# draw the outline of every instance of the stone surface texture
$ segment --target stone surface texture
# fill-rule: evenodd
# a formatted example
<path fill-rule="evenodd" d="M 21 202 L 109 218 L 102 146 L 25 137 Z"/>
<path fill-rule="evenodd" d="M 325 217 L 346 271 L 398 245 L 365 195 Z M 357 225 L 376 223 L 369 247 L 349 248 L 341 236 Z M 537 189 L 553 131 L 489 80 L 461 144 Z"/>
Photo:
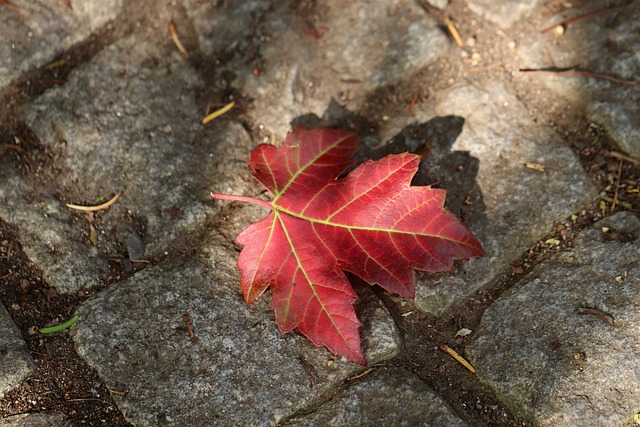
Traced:
<path fill-rule="evenodd" d="M 205 131 L 199 124 L 200 113 L 194 101 L 193 86 L 199 84 L 197 76 L 176 54 L 168 55 L 151 41 L 128 37 L 107 48 L 88 63 L 73 72 L 66 85 L 52 90 L 24 108 L 22 117 L 45 148 L 61 159 L 52 166 L 61 172 L 55 191 L 42 187 L 35 196 L 23 197 L 32 184 L 15 175 L 6 176 L 0 195 L 6 202 L 0 208 L 3 219 L 20 229 L 28 256 L 42 265 L 44 277 L 60 291 L 71 292 L 96 285 L 108 272 L 107 255 L 126 254 L 128 235 L 133 231 L 141 234 L 148 256 L 158 255 L 175 239 L 202 226 L 207 216 L 210 191 L 243 192 L 243 180 L 228 165 L 234 161 L 246 158 L 249 138 L 245 131 L 237 124 L 222 122 Z M 93 204 L 96 197 L 113 195 L 120 192 L 122 196 L 117 208 L 104 212 L 94 224 L 98 235 L 96 246 L 89 239 L 89 224 L 82 216 L 66 208 L 63 203 Z M 174 217 L 170 209 L 180 209 Z M 32 234 L 37 230 L 41 237 Z"/>
<path fill-rule="evenodd" d="M 63 417 L 56 414 L 43 412 L 41 413 L 33 413 L 7 417 L 7 418 L 0 419 L 0 426 L 5 427 L 72 427 L 70 423 L 66 421 Z"/>
<path fill-rule="evenodd" d="M 467 426 L 464 422 L 436 395 L 419 379 L 403 369 L 397 368 L 376 370 L 352 385 L 342 394 L 321 406 L 316 412 L 309 416 L 293 420 L 283 425 L 288 427 L 356 426 L 367 426 L 390 425 L 407 427 L 414 426 Z M 397 402 L 403 402 L 400 406 Z"/>
<path fill-rule="evenodd" d="M 640 54 L 637 49 L 637 35 L 640 30 L 640 4 L 636 2 L 628 2 L 613 14 L 603 14 L 575 25 L 563 36 L 549 43 L 555 37 L 550 33 L 540 40 L 521 44 L 519 51 L 524 60 L 523 68 L 542 68 L 552 66 L 563 69 L 575 67 L 594 73 L 602 73 L 621 80 L 632 82 L 637 75 Z M 640 89 L 630 90 L 628 86 L 601 79 L 591 78 L 584 79 L 549 76 L 539 80 L 559 95 L 572 100 L 585 108 L 589 119 L 605 128 L 623 150 L 635 158 L 640 160 Z M 604 50 L 607 54 L 601 55 Z"/>
<path fill-rule="evenodd" d="M 436 278 L 426 277 L 417 291 L 416 303 L 425 311 L 440 313 L 463 295 L 469 295 L 492 279 L 520 256 L 537 236 L 543 235 L 554 223 L 579 210 L 596 196 L 595 190 L 581 167 L 578 159 L 568 147 L 560 143 L 561 139 L 552 129 L 535 123 L 522 103 L 499 84 L 492 84 L 487 87 L 472 85 L 455 86 L 439 95 L 435 111 L 441 116 L 452 114 L 464 118 L 464 127 L 449 152 L 433 150 L 428 166 L 433 181 L 442 182 L 444 188 L 465 188 L 473 203 L 469 212 L 468 226 L 484 245 L 486 256 L 469 261 L 454 275 L 446 275 Z M 544 171 L 524 167 L 527 162 L 543 165 Z M 461 180 L 473 184 L 461 185 Z M 476 100 L 472 105 L 468 99 Z M 459 197 L 466 197 L 460 192 Z"/>
<path fill-rule="evenodd" d="M 545 426 L 570 426 L 582 424 L 587 419 L 592 426 L 621 425 L 631 419 L 640 401 L 640 372 L 637 368 L 637 359 L 629 356 L 640 351 L 640 263 L 638 241 L 619 241 L 616 233 L 632 233 L 640 236 L 640 217 L 631 213 L 617 213 L 585 230 L 574 241 L 574 248 L 543 263 L 485 312 L 474 342 L 468 351 L 480 379 L 492 385 L 515 410 L 528 413 L 531 419 Z M 584 309 L 593 310 L 585 314 L 579 311 Z"/>
<path fill-rule="evenodd" d="M 0 304 L 0 345 L 0 398 L 7 392 L 22 382 L 35 368 L 35 364 L 22 338 L 19 330 L 14 324 L 7 310 Z"/>
<path fill-rule="evenodd" d="M 4 35 L 12 35 L 0 47 L 0 55 L 3 59 L 0 63 L 0 89 L 32 68 L 43 66 L 55 60 L 58 55 L 75 44 L 85 40 L 109 21 L 115 19 L 122 7 L 122 0 L 93 1 L 89 2 L 73 0 L 66 2 L 31 1 L 18 0 L 11 2 L 18 8 L 13 10 L 3 9 L 0 15 L 0 24 Z"/>
<path fill-rule="evenodd" d="M 456 309 L 472 306 L 477 325 L 469 338 L 456 340 L 478 371 L 464 395 L 487 389 L 500 415 L 505 407 L 534 426 L 626 426 L 640 409 L 640 285 L 638 205 L 619 204 L 615 215 L 597 206 L 616 181 L 603 183 L 574 136 L 586 128 L 613 140 L 616 164 L 640 162 L 640 92 L 637 81 L 640 46 L 640 2 L 627 2 L 567 26 L 561 37 L 537 27 L 611 5 L 595 0 L 592 8 L 572 2 L 461 0 L 300 1 L 138 0 L 0 1 L 0 96 L 7 105 L 0 105 L 0 226 L 14 233 L 32 271 L 42 275 L 48 295 L 5 288 L 13 272 L 0 271 L 0 297 L 19 295 L 15 304 L 0 304 L 0 402 L 11 391 L 30 389 L 29 374 L 47 365 L 29 355 L 18 313 L 35 302 L 83 301 L 64 308 L 80 315 L 70 334 L 77 353 L 112 392 L 112 409 L 132 426 L 341 425 L 471 426 L 486 399 L 462 407 L 449 389 L 439 389 L 420 374 L 450 365 L 424 366 L 411 358 L 407 325 L 420 316 L 431 319 L 424 329 L 465 321 Z M 364 136 L 358 159 L 408 151 L 425 154 L 413 183 L 447 189 L 446 206 L 482 241 L 486 256 L 455 264 L 452 273 L 417 275 L 416 298 L 399 312 L 395 299 L 376 287 L 355 283 L 363 346 L 370 370 L 339 358 L 295 332 L 282 335 L 275 324 L 268 293 L 250 307 L 245 304 L 238 283 L 236 235 L 268 213 L 263 207 L 211 199 L 210 192 L 267 198 L 245 162 L 258 143 L 282 141 L 293 124 L 350 128 Z M 582 211 L 603 220 L 585 227 L 562 253 L 555 253 L 521 278 L 512 273 L 514 264 L 544 242 L 559 223 Z M 28 407 L 39 414 L 0 413 L 0 426 L 67 426 L 69 419 L 46 408 Z M 575 75 L 519 74 L 521 68 L 575 67 L 609 75 L 615 80 Z M 107 209 L 87 213 L 65 205 L 96 206 L 119 194 L 120 198 Z M 234 100 L 231 111 L 203 126 L 202 117 Z M 465 29 L 461 47 L 452 39 L 444 18 Z M 618 184 L 621 192 L 638 191 L 637 174 Z M 581 119 L 568 125 L 555 105 L 562 105 Z M 490 294 L 504 277 L 511 278 L 503 295 Z M 9 259 L 7 245 L 1 242 L 0 267 Z M 184 317 L 189 317 L 196 339 L 191 339 Z M 47 316 L 43 308 L 27 327 Z M 540 113 L 541 109 L 557 113 L 552 120 Z M 427 349 L 447 359 L 437 346 Z"/>
<path fill-rule="evenodd" d="M 317 10 L 305 10 L 305 3 L 300 3 L 301 12 L 308 15 L 320 14 L 322 18 L 315 26 L 315 30 L 329 29 L 317 40 L 307 34 L 311 22 L 286 20 L 288 3 L 239 2 L 231 5 L 226 15 L 217 14 L 207 3 L 192 1 L 187 9 L 197 28 L 201 45 L 207 52 L 242 51 L 242 45 L 225 45 L 226 38 L 217 36 L 223 34 L 233 35 L 232 40 L 247 40 L 255 21 L 259 22 L 258 32 L 264 41 L 259 49 L 264 60 L 259 64 L 251 63 L 248 57 L 235 54 L 232 60 L 219 65 L 234 71 L 238 75 L 231 84 L 252 95 L 253 100 L 252 117 L 281 140 L 289 129 L 291 120 L 300 115 L 312 113 L 321 116 L 332 99 L 339 100 L 353 111 L 360 109 L 372 91 L 413 74 L 437 59 L 448 47 L 446 36 L 438 26 L 436 21 L 414 2 L 409 0 L 373 2 L 365 1 L 341 2 L 329 2 L 317 5 Z M 260 72 L 256 77 L 251 71 L 257 65 Z M 339 27 L 341 31 L 330 31 Z"/>
<path fill-rule="evenodd" d="M 268 305 L 264 301 L 249 309 L 237 292 L 235 257 L 224 248 L 224 240 L 210 240 L 204 253 L 196 254 L 189 259 L 178 259 L 156 268 L 149 268 L 118 284 L 83 306 L 79 312 L 81 320 L 74 332 L 80 355 L 103 376 L 110 387 L 128 391 L 125 397 L 116 399 L 129 422 L 143 426 L 166 425 L 267 425 L 270 420 L 279 421 L 362 369 L 359 365 L 341 360 L 293 333 L 283 337 L 277 329 Z M 395 356 L 399 350 L 399 335 L 387 311 L 365 289 L 363 299 L 367 309 L 362 315 L 371 326 L 365 325 L 363 334 L 368 362 L 373 365 Z M 189 314 L 198 341 L 193 343 L 184 327 L 183 314 Z M 304 366 L 312 366 L 317 377 L 310 375 Z"/>
<path fill-rule="evenodd" d="M 539 0 L 523 0 L 519 1 L 505 2 L 486 0 L 470 0 L 468 3 L 469 8 L 478 15 L 481 15 L 502 29 L 507 30 L 511 28 L 514 23 L 526 18 L 531 11 L 543 1 Z"/>

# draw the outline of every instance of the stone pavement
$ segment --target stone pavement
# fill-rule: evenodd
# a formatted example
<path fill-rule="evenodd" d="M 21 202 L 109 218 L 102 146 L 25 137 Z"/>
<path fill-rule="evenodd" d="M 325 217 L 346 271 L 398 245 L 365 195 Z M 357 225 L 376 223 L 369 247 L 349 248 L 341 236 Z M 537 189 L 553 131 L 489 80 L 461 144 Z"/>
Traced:
<path fill-rule="evenodd" d="M 551 234 L 563 241 L 562 230 L 579 229 L 577 219 L 600 202 L 600 189 L 586 170 L 565 128 L 541 118 L 579 114 L 607 134 L 631 162 L 640 160 L 640 87 L 599 79 L 546 75 L 518 76 L 517 69 L 577 66 L 636 81 L 640 59 L 640 2 L 619 3 L 619 8 L 570 26 L 563 37 L 538 31 L 563 19 L 609 5 L 598 1 L 584 8 L 553 8 L 545 1 L 495 2 L 484 0 L 453 1 L 443 13 L 429 4 L 409 0 L 304 2 L 183 0 L 173 1 L 13 1 L 11 7 L 0 4 L 0 86 L 7 111 L 1 117 L 0 220 L 15 229 L 27 257 L 60 295 L 96 290 L 77 310 L 79 322 L 69 330 L 79 354 L 113 393 L 114 404 L 131 425 L 342 425 L 474 425 L 476 409 L 461 409 L 432 389 L 415 373 L 394 363 L 404 353 L 403 336 L 387 306 L 369 289 L 361 290 L 358 308 L 365 352 L 372 371 L 335 357 L 297 334 L 280 335 L 266 298 L 248 308 L 239 293 L 235 235 L 266 213 L 256 206 L 237 206 L 211 200 L 209 192 L 254 195 L 261 191 L 245 166 L 249 153 L 259 142 L 283 139 L 292 122 L 354 127 L 363 135 L 367 152 L 378 153 L 419 148 L 427 139 L 434 142 L 418 180 L 448 189 L 448 209 L 461 216 L 485 247 L 486 255 L 458 266 L 452 274 L 419 276 L 415 309 L 439 316 L 499 280 L 534 245 Z M 638 213 L 627 211 L 592 220 L 566 247 L 535 266 L 486 309 L 477 328 L 466 339 L 465 357 L 477 368 L 477 380 L 492 389 L 503 408 L 534 426 L 627 425 L 640 410 L 640 262 Z M 36 365 L 11 317 L 12 307 L 0 308 L 0 397 L 29 378 Z M 63 416 L 43 413 L 0 418 L 0 425 L 69 425 Z M 99 197 L 123 194 L 109 209 L 86 215 L 65 208 L 65 203 L 93 204 Z M 442 24 L 442 16 L 457 18 L 466 46 L 458 48 Z M 15 146 L 42 160 L 28 171 L 6 153 Z M 206 111 L 233 101 L 237 108 L 203 127 L 200 122 Z M 189 57 L 180 53 L 168 33 L 172 21 Z M 127 261 L 136 250 L 152 263 L 144 269 Z M 183 314 L 188 314 L 198 340 L 193 343 L 184 329 Z M 31 87 L 35 95 L 20 98 Z M 579 112 L 562 111 L 569 104 Z"/>

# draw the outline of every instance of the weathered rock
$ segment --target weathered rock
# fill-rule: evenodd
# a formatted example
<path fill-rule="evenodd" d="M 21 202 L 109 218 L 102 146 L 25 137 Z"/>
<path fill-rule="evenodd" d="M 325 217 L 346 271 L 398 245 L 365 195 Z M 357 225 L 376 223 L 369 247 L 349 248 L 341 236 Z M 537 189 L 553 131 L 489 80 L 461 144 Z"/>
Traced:
<path fill-rule="evenodd" d="M 90 34 L 116 17 L 122 7 L 122 0 L 78 1 L 69 2 L 70 7 L 60 2 L 13 0 L 14 8 L 4 6 L 0 15 L 0 26 L 2 30 L 4 43 L 0 45 L 0 78 L 0 89 L 29 69 L 41 66 L 53 60 L 56 56 L 73 45 L 86 39 Z"/>
<path fill-rule="evenodd" d="M 304 337 L 294 334 L 282 336 L 276 328 L 270 308 L 263 300 L 248 308 L 239 292 L 235 255 L 219 237 L 215 237 L 206 243 L 206 253 L 197 253 L 189 259 L 177 259 L 146 269 L 111 287 L 83 305 L 78 312 L 80 317 L 73 334 L 80 355 L 96 370 L 110 388 L 126 391 L 126 396 L 113 397 L 128 421 L 139 426 L 178 425 L 268 425 L 269 421 L 282 419 L 364 368 L 331 355 L 324 349 L 315 347 Z M 365 354 L 371 365 L 394 356 L 399 350 L 399 335 L 388 312 L 365 292 L 362 298 L 369 301 L 360 313 L 365 323 L 363 331 Z M 197 341 L 191 341 L 183 319 L 184 314 L 189 316 Z"/>
<path fill-rule="evenodd" d="M 540 265 L 486 311 L 472 343 L 466 350 L 477 371 L 478 378 L 493 387 L 502 400 L 518 413 L 528 414 L 531 420 L 540 425 L 551 426 L 572 426 L 579 425 L 602 426 L 622 425 L 638 411 L 640 375 L 637 364 L 637 356 L 640 345 L 640 270 L 638 244 L 640 233 L 640 218 L 632 213 L 625 212 L 616 214 L 581 232 L 574 242 L 574 249 L 558 255 Z"/>
<path fill-rule="evenodd" d="M 247 308 L 237 288 L 236 247 L 231 243 L 242 229 L 265 214 L 261 207 L 211 202 L 209 191 L 259 196 L 245 162 L 256 141 L 282 140 L 290 122 L 310 113 L 322 116 L 332 98 L 345 107 L 339 118 L 328 113 L 317 121 L 363 130 L 368 151 L 383 155 L 375 144 L 396 136 L 387 150 L 394 151 L 400 138 L 416 149 L 433 135 L 433 148 L 418 179 L 448 189 L 447 206 L 466 223 L 485 245 L 487 256 L 467 262 L 451 275 L 419 278 L 417 302 L 421 309 L 438 313 L 494 278 L 551 228 L 553 222 L 575 212 L 597 196 L 567 143 L 549 128 L 537 125 L 514 94 L 507 73 L 461 74 L 457 50 L 433 17 L 414 0 L 315 2 L 161 0 L 150 6 L 138 1 L 13 1 L 20 9 L 0 4 L 0 31 L 6 43 L 0 46 L 0 90 L 64 53 L 66 82 L 33 99 L 28 84 L 6 91 L 11 121 L 0 126 L 0 217 L 15 228 L 27 256 L 61 294 L 93 285 L 110 273 L 108 258 L 155 256 L 169 248 L 170 257 L 98 293 L 80 309 L 80 320 L 72 333 L 79 351 L 112 389 L 127 392 L 113 397 L 133 425 L 265 425 L 281 419 L 296 425 L 361 424 L 394 418 L 385 424 L 446 425 L 462 423 L 419 379 L 400 369 L 378 370 L 345 386 L 344 380 L 364 369 L 328 354 L 297 334 L 279 335 L 267 299 Z M 626 421 L 638 408 L 637 339 L 637 243 L 599 241 L 599 230 L 584 231 L 575 249 L 544 264 L 488 311 L 469 351 L 481 377 L 518 411 L 545 425 L 601 425 Z M 497 24 L 519 48 L 517 67 L 579 66 L 627 80 L 637 80 L 638 4 L 634 2 L 569 26 L 565 37 L 523 34 L 516 24 L 548 9 L 543 1 L 498 2 L 471 0 L 457 4 Z M 640 96 L 635 87 L 587 77 L 520 76 L 541 81 L 557 94 L 574 101 L 629 154 L 638 158 Z M 357 306 L 365 352 L 371 365 L 396 357 L 402 345 L 389 313 L 369 289 L 363 286 Z M 462 34 L 478 42 L 459 54 L 481 54 L 481 67 L 509 52 L 485 47 L 482 30 L 493 26 L 478 19 L 479 34 Z M 207 102 L 225 104 L 233 97 L 237 108 L 204 127 L 199 124 Z M 122 197 L 107 210 L 88 215 L 66 209 L 65 203 L 96 204 L 122 190 Z M 1 425 L 66 425 L 65 420 L 39 415 L 2 419 Z M 172 19 L 191 56 L 186 61 L 173 45 L 166 26 Z M 613 328 L 595 315 L 576 316 L 578 306 L 598 309 L 615 317 Z M 3 133 L 8 129 L 23 129 L 34 138 L 26 143 Z M 329 396 L 334 396 L 306 418 L 293 419 Z M 191 341 L 182 315 L 188 313 L 198 341 Z M 627 215 L 610 218 L 637 231 Z M 544 166 L 544 172 L 526 167 L 527 162 Z M 90 223 L 97 231 L 97 246 L 92 242 Z M 24 350 L 26 372 L 34 365 Z M 430 410 L 444 414 L 440 423 Z"/>
<path fill-rule="evenodd" d="M 491 83 L 483 88 L 470 85 L 456 86 L 438 96 L 436 110 L 440 114 L 455 114 L 464 118 L 461 134 L 455 140 L 435 140 L 426 168 L 431 180 L 447 190 L 454 190 L 447 196 L 458 200 L 447 204 L 454 213 L 464 212 L 468 226 L 485 247 L 485 256 L 466 263 L 453 275 L 420 278 L 415 302 L 422 310 L 438 313 L 462 296 L 468 295 L 491 280 L 517 258 L 534 242 L 549 232 L 554 222 L 568 216 L 596 197 L 595 189 L 574 154 L 551 128 L 537 124 L 530 118 L 524 105 L 501 84 Z M 527 163 L 540 164 L 544 171 L 527 167 Z"/>
<path fill-rule="evenodd" d="M 35 368 L 35 364 L 19 331 L 13 322 L 5 307 L 0 302 L 0 398 L 7 392 L 20 384 Z"/>
<path fill-rule="evenodd" d="M 305 3 L 300 3 L 298 16 L 308 16 L 308 20 L 291 18 L 291 4 L 286 2 L 270 3 L 251 1 L 232 3 L 218 9 L 209 4 L 194 1 L 186 8 L 200 36 L 200 43 L 208 53 L 226 57 L 220 65 L 235 73 L 233 85 L 253 98 L 253 104 L 246 110 L 256 123 L 263 124 L 265 134 L 274 132 L 281 141 L 289 129 L 291 120 L 300 115 L 311 113 L 321 116 L 332 98 L 346 104 L 351 111 L 357 111 L 371 92 L 413 74 L 439 57 L 448 47 L 447 39 L 435 20 L 414 2 L 409 0 L 369 2 L 360 0 L 344 3 L 335 2 L 319 3 L 310 10 L 305 9 Z M 237 54 L 238 52 L 255 52 L 254 56 Z M 260 43 L 250 42 L 258 38 Z"/>
<path fill-rule="evenodd" d="M 28 414 L 23 414 L 0 419 L 0 426 L 5 427 L 71 427 L 71 423 L 67 421 L 61 416 L 57 414 L 47 413 L 30 413 Z"/>
<path fill-rule="evenodd" d="M 626 153 L 640 160 L 640 93 L 637 67 L 640 48 L 640 20 L 628 18 L 640 15 L 640 2 L 630 2 L 623 7 L 580 22 L 570 26 L 564 36 L 559 38 L 550 33 L 538 40 L 524 41 L 518 52 L 523 59 L 523 68 L 541 68 L 550 67 L 567 68 L 578 67 L 591 72 L 630 82 L 636 86 L 629 85 L 604 79 L 584 76 L 564 76 L 542 75 L 531 77 L 560 95 L 577 103 L 584 108 L 589 119 L 604 127 L 609 134 Z"/>
<path fill-rule="evenodd" d="M 353 383 L 349 388 L 318 408 L 313 414 L 284 423 L 285 426 L 306 426 L 310 427 L 331 426 L 380 426 L 384 425 L 403 426 L 463 426 L 468 425 L 461 419 L 425 384 L 415 376 L 400 368 L 382 368 Z"/>
<path fill-rule="evenodd" d="M 541 0 L 524 0 L 520 1 L 506 2 L 487 0 L 469 0 L 467 3 L 470 9 L 475 13 L 484 17 L 488 20 L 497 25 L 503 29 L 508 29 L 512 27 L 514 23 L 524 18 L 542 2 Z"/>
<path fill-rule="evenodd" d="M 204 128 L 199 124 L 202 113 L 195 104 L 193 87 L 199 80 L 187 63 L 176 53 L 168 54 L 156 42 L 138 37 L 128 37 L 109 47 L 70 75 L 66 85 L 52 89 L 21 111 L 23 119 L 52 158 L 47 167 L 57 172 L 58 179 L 54 187 L 39 183 L 37 171 L 25 178 L 11 168 L 0 171 L 4 184 L 0 189 L 0 217 L 18 228 L 25 252 L 41 269 L 46 280 L 60 292 L 72 292 L 95 284 L 108 274 L 108 257 L 127 255 L 127 235 L 135 231 L 144 240 L 147 257 L 159 254 L 176 238 L 200 228 L 211 210 L 209 191 L 241 193 L 246 186 L 247 176 L 237 173 L 237 162 L 245 159 L 252 143 L 243 127 L 222 118 Z M 94 204 L 97 198 L 111 195 L 122 191 L 122 197 L 108 209 L 88 216 L 66 208 L 63 203 Z M 91 221 L 97 232 L 97 247 L 91 242 L 89 226 Z"/>

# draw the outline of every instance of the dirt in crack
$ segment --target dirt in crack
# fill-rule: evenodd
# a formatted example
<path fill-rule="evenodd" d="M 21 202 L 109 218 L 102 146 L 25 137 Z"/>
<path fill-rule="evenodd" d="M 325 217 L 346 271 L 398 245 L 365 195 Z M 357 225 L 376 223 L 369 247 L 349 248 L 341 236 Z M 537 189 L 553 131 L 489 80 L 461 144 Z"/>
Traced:
<path fill-rule="evenodd" d="M 454 408 L 461 417 L 474 425 L 481 425 L 510 427 L 531 425 L 530 421 L 522 414 L 515 413 L 503 405 L 489 386 L 479 381 L 476 376 L 443 350 L 441 346 L 446 345 L 464 356 L 468 338 L 457 336 L 457 332 L 464 328 L 476 331 L 486 309 L 502 295 L 514 286 L 538 265 L 553 255 L 570 247 L 574 238 L 584 229 L 603 217 L 596 203 L 580 211 L 578 215 L 555 224 L 546 236 L 535 242 L 504 272 L 471 295 L 452 306 L 438 317 L 423 312 L 412 302 L 390 294 L 379 288 L 374 288 L 389 310 L 401 332 L 404 344 L 404 354 L 388 364 L 401 366 L 413 372 Z M 546 240 L 559 235 L 563 241 L 557 245 L 546 244 Z"/>
<path fill-rule="evenodd" d="M 7 393 L 0 401 L 0 418 L 20 414 L 46 411 L 61 414 L 74 425 L 93 425 L 130 426 L 116 407 L 111 395 L 122 391 L 108 389 L 95 372 L 76 353 L 72 339 L 67 332 L 43 335 L 38 332 L 37 328 L 69 319 L 78 305 L 92 294 L 84 291 L 77 295 L 60 295 L 43 280 L 41 274 L 29 261 L 23 252 L 16 235 L 7 224 L 0 222 L 0 300 L 9 312 L 14 322 L 19 328 L 37 367 L 20 385 Z"/>
<path fill-rule="evenodd" d="M 452 310 L 439 317 L 423 313 L 408 302 L 380 291 L 380 295 L 389 309 L 401 333 L 404 344 L 404 353 L 390 364 L 401 366 L 413 372 L 444 400 L 465 420 L 473 425 L 480 425 L 510 427 L 529 425 L 526 420 L 513 413 L 504 406 L 489 387 L 479 381 L 477 377 L 451 356 L 441 349 L 441 345 L 447 345 L 464 355 L 464 341 L 454 338 L 461 325 L 462 313 L 454 314 Z"/>

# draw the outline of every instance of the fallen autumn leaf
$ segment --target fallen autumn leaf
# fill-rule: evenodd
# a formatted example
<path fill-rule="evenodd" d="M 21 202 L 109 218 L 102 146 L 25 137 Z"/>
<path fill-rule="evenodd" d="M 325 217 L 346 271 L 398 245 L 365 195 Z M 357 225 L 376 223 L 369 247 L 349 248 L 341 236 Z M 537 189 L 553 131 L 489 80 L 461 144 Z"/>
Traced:
<path fill-rule="evenodd" d="M 366 161 L 343 178 L 338 179 L 353 162 L 353 155 L 359 149 L 360 136 L 350 131 L 324 129 L 306 130 L 297 126 L 287 137 L 281 147 L 261 143 L 251 154 L 250 164 L 254 176 L 273 196 L 271 203 L 249 197 L 212 194 L 213 198 L 251 202 L 273 210 L 268 216 L 245 229 L 236 240 L 244 246 L 237 262 L 241 272 L 241 288 L 249 305 L 270 286 L 277 325 L 283 334 L 296 328 L 317 345 L 324 345 L 334 353 L 361 364 L 366 364 L 358 331 L 360 324 L 352 307 L 357 297 L 343 271 L 350 271 L 371 284 L 378 284 L 388 291 L 411 299 L 415 294 L 415 270 L 435 272 L 450 271 L 454 260 L 483 255 L 482 246 L 454 215 L 444 209 L 445 190 L 428 187 L 411 187 L 410 183 L 419 166 L 420 156 L 408 153 L 388 156 L 376 161 Z"/>

